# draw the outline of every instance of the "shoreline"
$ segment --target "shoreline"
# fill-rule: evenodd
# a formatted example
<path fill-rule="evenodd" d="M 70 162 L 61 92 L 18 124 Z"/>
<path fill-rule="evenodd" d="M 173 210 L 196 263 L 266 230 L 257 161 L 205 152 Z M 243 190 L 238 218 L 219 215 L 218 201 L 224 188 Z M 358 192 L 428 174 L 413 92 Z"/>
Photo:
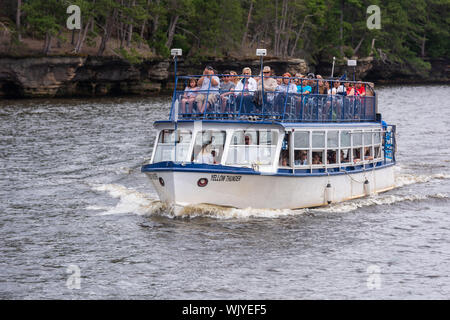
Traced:
<path fill-rule="evenodd" d="M 147 99 L 145 98 L 158 99 L 166 99 L 170 100 L 174 92 L 168 90 L 161 92 L 152 94 L 144 95 L 131 94 L 117 95 L 91 96 L 65 96 L 51 97 L 47 96 L 31 97 L 0 97 L 0 106 L 4 103 L 10 102 L 23 101 L 69 101 L 74 100 L 95 101 L 99 100 L 105 101 L 117 99 L 130 100 Z M 440 86 L 449 85 L 450 81 L 431 81 L 429 82 L 411 82 L 407 83 L 393 82 L 386 82 L 375 84 L 377 88 L 394 87 L 403 87 L 426 86 Z"/>
<path fill-rule="evenodd" d="M 0 99 L 53 98 L 76 98 L 136 96 L 151 97 L 169 95 L 173 92 L 174 83 L 173 64 L 172 60 L 159 58 L 145 60 L 138 64 L 133 64 L 126 60 L 115 57 L 83 56 L 67 55 L 54 55 L 56 56 L 14 57 L 0 57 Z M 375 83 L 376 86 L 385 85 L 409 85 L 450 84 L 450 61 L 443 59 L 435 61 L 429 77 L 411 76 L 411 70 L 403 70 L 398 66 L 381 64 L 372 57 L 360 58 L 356 70 L 356 78 Z M 244 67 L 248 66 L 253 69 L 253 74 L 257 73 L 260 67 L 260 60 L 247 57 L 242 59 L 232 58 L 224 58 L 218 59 L 206 58 L 201 61 L 180 60 L 178 74 L 199 74 L 205 65 L 211 65 L 220 73 L 226 70 L 234 70 L 239 72 Z M 306 60 L 297 58 L 285 59 L 273 57 L 266 57 L 263 64 L 268 65 L 279 75 L 285 72 L 306 74 L 310 72 L 325 75 L 331 73 L 330 65 L 326 64 L 310 65 Z M 352 78 L 353 71 L 340 61 L 334 70 L 336 76 L 346 73 Z"/>

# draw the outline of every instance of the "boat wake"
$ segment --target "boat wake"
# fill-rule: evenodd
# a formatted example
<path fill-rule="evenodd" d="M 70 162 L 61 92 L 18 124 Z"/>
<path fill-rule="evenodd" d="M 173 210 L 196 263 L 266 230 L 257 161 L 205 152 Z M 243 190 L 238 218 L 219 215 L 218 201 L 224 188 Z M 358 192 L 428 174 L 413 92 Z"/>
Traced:
<path fill-rule="evenodd" d="M 155 194 L 151 194 L 143 193 L 121 185 L 115 184 L 92 185 L 93 191 L 108 193 L 111 197 L 119 199 L 118 203 L 114 206 L 90 206 L 85 209 L 95 211 L 100 211 L 99 215 L 104 215 L 125 214 L 132 213 L 140 215 L 159 215 L 171 218 L 186 218 L 207 217 L 219 219 L 274 218 L 299 215 L 307 213 L 332 212 L 350 212 L 361 208 L 378 205 L 390 205 L 401 202 L 410 201 L 421 201 L 429 199 L 449 199 L 448 195 L 444 193 L 426 194 L 408 194 L 404 195 L 398 194 L 385 193 L 373 195 L 369 197 L 333 204 L 329 206 L 310 209 L 300 209 L 296 210 L 284 209 L 264 209 L 246 208 L 242 209 L 205 204 L 180 206 L 182 205 L 170 205 L 158 200 Z M 397 176 L 396 181 L 396 187 L 400 187 L 417 183 L 422 183 L 450 179 L 450 175 L 441 174 L 425 175 L 402 174 Z"/>

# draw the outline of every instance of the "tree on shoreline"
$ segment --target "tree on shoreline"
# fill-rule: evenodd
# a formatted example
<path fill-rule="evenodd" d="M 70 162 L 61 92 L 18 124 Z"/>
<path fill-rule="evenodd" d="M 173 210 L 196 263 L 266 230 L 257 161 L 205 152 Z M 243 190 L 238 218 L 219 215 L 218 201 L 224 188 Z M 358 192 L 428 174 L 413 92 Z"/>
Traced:
<path fill-rule="evenodd" d="M 94 50 L 97 55 L 147 55 L 167 57 L 171 47 L 181 47 L 187 58 L 195 59 L 210 56 L 244 56 L 248 53 L 252 55 L 256 47 L 266 47 L 271 55 L 279 57 L 303 57 L 314 63 L 321 61 L 330 61 L 333 56 L 342 58 L 361 57 L 373 55 L 382 61 L 406 66 L 413 71 L 424 72 L 430 68 L 427 59 L 450 56 L 450 23 L 448 16 L 450 0 L 249 0 L 70 0 L 23 0 L 0 0 L 0 21 L 9 31 L 10 47 L 25 46 L 28 40 L 42 41 L 41 52 L 47 55 L 58 50 L 52 45 L 56 38 L 60 44 L 66 42 L 66 8 L 70 3 L 81 7 L 82 29 L 72 33 L 71 52 L 77 54 Z M 369 5 L 378 5 L 381 10 L 382 29 L 369 30 L 366 25 L 367 15 L 366 10 Z"/>

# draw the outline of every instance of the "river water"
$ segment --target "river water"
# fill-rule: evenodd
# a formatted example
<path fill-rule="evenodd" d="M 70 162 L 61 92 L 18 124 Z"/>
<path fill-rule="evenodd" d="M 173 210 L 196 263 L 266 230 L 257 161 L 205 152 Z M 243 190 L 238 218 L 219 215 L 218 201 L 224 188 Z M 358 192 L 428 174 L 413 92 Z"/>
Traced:
<path fill-rule="evenodd" d="M 399 86 L 378 88 L 380 109 L 386 122 L 398 125 L 397 189 L 368 198 L 333 205 L 322 209 L 286 210 L 225 209 L 198 206 L 174 212 L 162 206 L 150 184 L 139 168 L 150 156 L 154 138 L 153 121 L 167 117 L 170 98 L 126 98 L 82 100 L 32 100 L 0 101 L 0 165 L 2 174 L 0 185 L 0 299 L 446 299 L 450 298 L 450 148 L 449 135 L 450 119 L 449 86 Z"/>

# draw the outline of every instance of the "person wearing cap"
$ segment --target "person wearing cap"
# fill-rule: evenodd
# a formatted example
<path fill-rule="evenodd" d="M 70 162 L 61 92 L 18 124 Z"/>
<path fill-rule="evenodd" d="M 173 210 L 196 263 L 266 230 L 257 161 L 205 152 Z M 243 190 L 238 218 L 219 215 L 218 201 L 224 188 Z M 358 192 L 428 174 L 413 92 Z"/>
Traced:
<path fill-rule="evenodd" d="M 204 112 L 208 102 L 211 104 L 215 102 L 219 93 L 220 79 L 216 76 L 214 76 L 215 73 L 213 68 L 211 66 L 207 66 L 203 72 L 203 76 L 199 79 L 197 84 L 200 88 L 199 93 L 196 97 L 195 101 L 197 102 L 198 111 L 202 113 Z"/>
<path fill-rule="evenodd" d="M 262 81 L 262 77 L 258 77 L 258 89 L 255 95 L 255 103 L 258 105 L 262 105 L 262 83 L 264 83 L 264 100 L 265 104 L 267 102 L 272 103 L 274 98 L 274 93 L 273 93 L 276 89 L 278 85 L 277 81 L 273 78 L 271 77 L 272 73 L 271 69 L 269 66 L 265 66 L 263 69 L 262 75 L 264 79 Z"/>
<path fill-rule="evenodd" d="M 272 92 L 275 91 L 278 85 L 276 80 L 270 76 L 272 75 L 272 74 L 270 66 L 266 66 L 263 68 L 264 86 L 264 91 Z M 262 90 L 262 81 L 260 77 L 258 80 L 258 90 Z"/>

